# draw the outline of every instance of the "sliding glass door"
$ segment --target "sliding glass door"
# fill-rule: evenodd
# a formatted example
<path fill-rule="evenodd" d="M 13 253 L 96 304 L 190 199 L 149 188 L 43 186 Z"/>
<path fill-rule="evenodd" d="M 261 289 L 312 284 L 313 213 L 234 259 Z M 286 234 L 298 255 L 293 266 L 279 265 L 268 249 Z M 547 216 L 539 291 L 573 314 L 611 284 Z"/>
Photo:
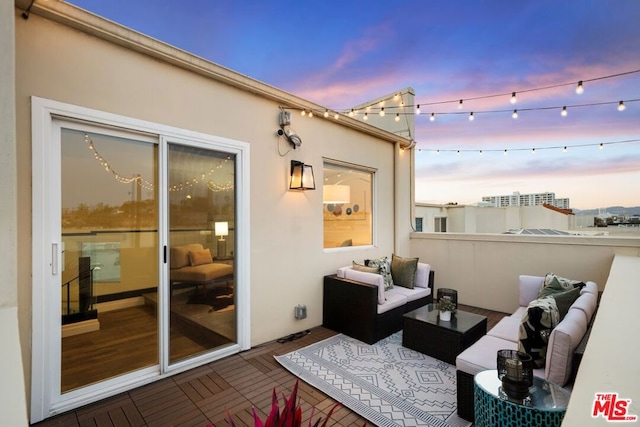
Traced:
<path fill-rule="evenodd" d="M 32 388 L 31 419 L 34 423 L 50 416 L 249 348 L 247 271 L 248 241 L 247 187 L 248 144 L 102 113 L 33 97 L 34 118 L 33 139 L 33 290 Z"/>
<path fill-rule="evenodd" d="M 169 278 L 170 310 L 169 362 L 173 363 L 236 342 L 236 311 L 234 262 L 235 246 L 235 155 L 228 153 L 193 146 L 170 143 L 168 147 Z"/>

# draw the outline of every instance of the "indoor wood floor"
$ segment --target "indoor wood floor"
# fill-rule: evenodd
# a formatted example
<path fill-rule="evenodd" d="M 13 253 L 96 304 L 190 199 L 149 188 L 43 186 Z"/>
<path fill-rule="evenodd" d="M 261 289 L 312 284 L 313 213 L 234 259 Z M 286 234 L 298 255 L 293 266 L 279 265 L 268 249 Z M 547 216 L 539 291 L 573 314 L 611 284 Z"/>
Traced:
<path fill-rule="evenodd" d="M 274 356 L 287 353 L 332 336 L 336 333 L 323 327 L 317 327 L 301 338 L 283 343 L 273 342 L 261 345 L 241 353 L 115 396 L 35 424 L 39 427 L 62 426 L 190 426 L 198 427 L 213 426 L 227 426 L 226 417 L 229 412 L 237 426 L 254 426 L 251 412 L 254 407 L 263 421 L 270 408 L 272 391 L 275 387 L 279 395 L 289 393 L 296 381 L 296 377 L 283 368 L 275 361 Z M 336 402 L 323 393 L 300 381 L 299 394 L 303 411 L 303 426 L 307 423 L 312 407 L 315 407 L 314 423 L 318 417 L 326 418 L 328 412 Z M 342 406 L 332 414 L 329 426 L 363 426 L 366 420 Z M 487 328 L 490 329 L 506 314 L 460 305 L 460 309 L 488 316 Z"/>

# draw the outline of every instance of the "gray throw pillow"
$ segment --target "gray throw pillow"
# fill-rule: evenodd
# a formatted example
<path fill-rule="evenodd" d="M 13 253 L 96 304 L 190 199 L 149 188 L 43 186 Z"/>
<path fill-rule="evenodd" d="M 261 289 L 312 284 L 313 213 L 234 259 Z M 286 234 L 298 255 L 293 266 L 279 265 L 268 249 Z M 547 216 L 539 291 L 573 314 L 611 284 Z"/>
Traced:
<path fill-rule="evenodd" d="M 391 274 L 395 285 L 401 286 L 406 288 L 413 289 L 415 284 L 415 279 L 419 258 L 403 258 L 393 254 L 391 262 Z"/>

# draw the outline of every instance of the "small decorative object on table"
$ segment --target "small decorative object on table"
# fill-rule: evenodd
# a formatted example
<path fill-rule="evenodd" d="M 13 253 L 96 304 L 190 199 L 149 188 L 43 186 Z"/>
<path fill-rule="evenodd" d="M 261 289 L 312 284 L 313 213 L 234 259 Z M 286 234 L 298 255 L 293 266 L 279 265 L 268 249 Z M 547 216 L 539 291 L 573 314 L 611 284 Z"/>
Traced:
<path fill-rule="evenodd" d="M 456 312 L 457 307 L 455 303 L 451 299 L 449 296 L 442 296 L 437 303 L 437 307 L 440 313 L 440 320 L 445 321 L 450 321 L 451 317 L 451 314 Z"/>
<path fill-rule="evenodd" d="M 502 382 L 502 387 L 505 393 L 510 397 L 516 399 L 523 399 L 529 395 L 529 387 L 533 386 L 533 371 L 532 367 L 533 363 L 531 356 L 525 353 L 514 350 L 503 349 L 497 352 L 497 372 L 498 377 Z"/>

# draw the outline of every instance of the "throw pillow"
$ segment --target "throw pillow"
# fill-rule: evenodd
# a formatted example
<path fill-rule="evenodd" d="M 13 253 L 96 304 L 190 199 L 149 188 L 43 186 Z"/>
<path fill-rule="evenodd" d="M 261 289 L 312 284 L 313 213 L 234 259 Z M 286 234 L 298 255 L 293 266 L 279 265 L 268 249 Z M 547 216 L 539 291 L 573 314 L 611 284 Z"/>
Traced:
<path fill-rule="evenodd" d="M 555 300 L 551 297 L 546 297 L 532 301 L 523 315 L 519 329 L 519 335 L 518 350 L 526 353 L 530 355 L 536 368 L 541 368 L 545 366 L 547 347 L 550 334 L 553 329 L 559 322 L 559 314 Z"/>
<path fill-rule="evenodd" d="M 213 263 L 211 253 L 209 248 L 197 251 L 189 251 L 189 257 L 191 266 L 196 266 L 205 264 L 209 264 Z"/>
<path fill-rule="evenodd" d="M 385 283 L 385 291 L 393 288 L 394 284 L 393 279 L 391 273 L 390 260 L 386 257 L 376 259 L 372 260 L 365 260 L 365 265 L 369 267 L 378 267 L 378 273 L 382 275 L 384 279 Z"/>
<path fill-rule="evenodd" d="M 565 288 L 560 282 L 557 277 L 553 277 L 550 283 L 546 286 L 542 288 L 537 297 L 538 299 L 548 297 L 552 297 L 556 302 L 559 314 L 559 320 L 562 321 L 571 306 L 577 299 L 580 295 L 580 287 L 575 287 Z"/>
<path fill-rule="evenodd" d="M 354 261 L 352 261 L 352 268 L 355 270 L 365 272 L 378 274 L 378 268 L 376 267 L 369 267 L 358 263 Z"/>
<path fill-rule="evenodd" d="M 402 286 L 406 288 L 413 289 L 415 284 L 415 279 L 419 258 L 403 258 L 392 254 L 391 266 L 390 267 L 394 285 Z"/>
<path fill-rule="evenodd" d="M 578 280 L 574 280 L 562 277 L 550 272 L 546 274 L 544 280 L 543 284 L 543 288 L 551 284 L 555 278 L 558 281 L 559 285 L 563 287 L 566 290 L 574 288 L 581 288 L 585 286 L 584 282 Z"/>

